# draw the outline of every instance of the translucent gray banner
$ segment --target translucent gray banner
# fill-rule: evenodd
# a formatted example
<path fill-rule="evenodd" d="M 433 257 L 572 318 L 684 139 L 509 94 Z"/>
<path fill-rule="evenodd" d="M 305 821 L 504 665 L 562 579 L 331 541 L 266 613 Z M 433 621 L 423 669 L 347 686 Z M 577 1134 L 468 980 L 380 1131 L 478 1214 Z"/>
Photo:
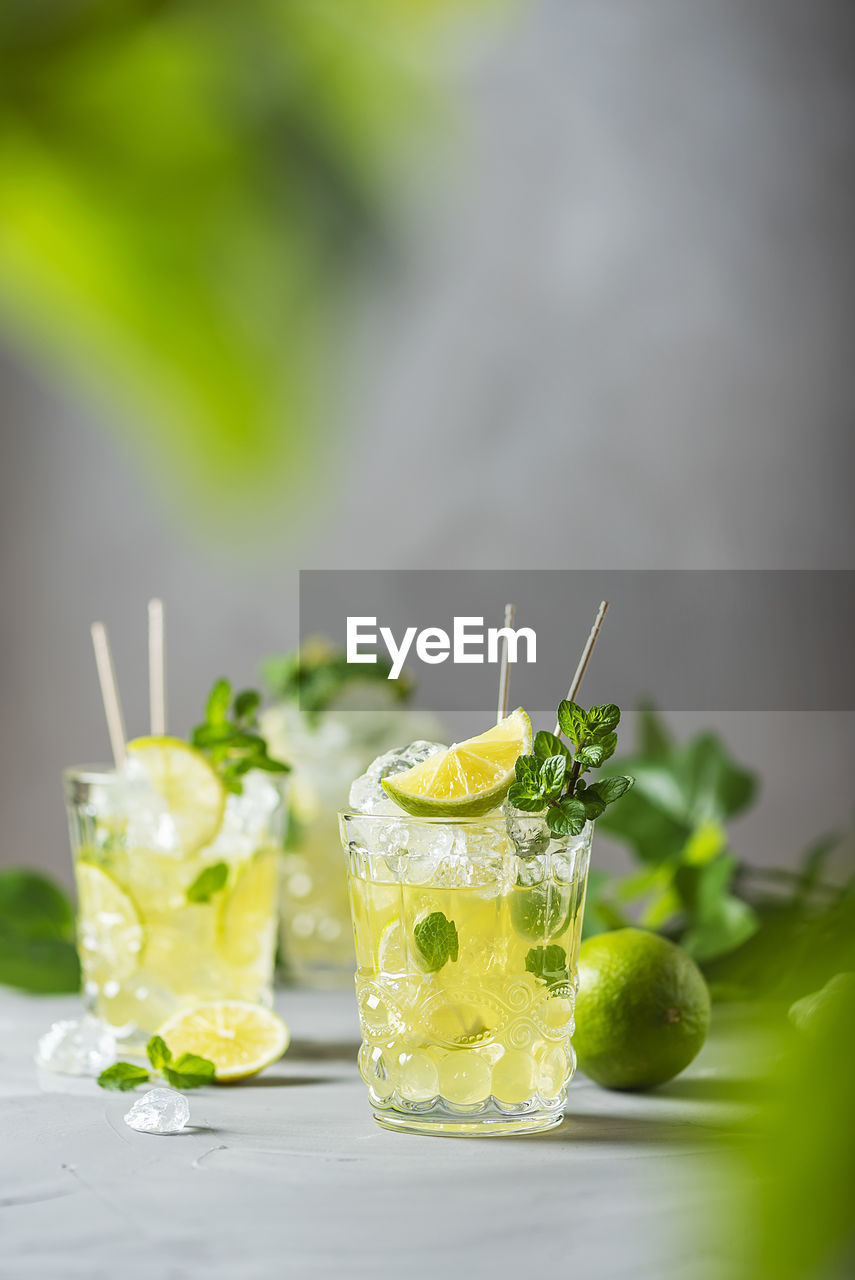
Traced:
<path fill-rule="evenodd" d="M 441 713 L 457 710 L 495 711 L 500 646 L 489 632 L 502 626 L 505 602 L 516 604 L 516 629 L 527 628 L 535 637 L 520 635 L 516 662 L 511 666 L 511 704 L 539 710 L 551 708 L 564 696 L 601 600 L 611 604 L 580 694 L 583 704 L 610 700 L 628 708 L 648 697 L 665 710 L 855 710 L 855 571 L 555 571 L 368 571 L 308 570 L 300 574 L 300 641 L 321 633 L 345 651 L 349 640 L 354 669 L 366 670 L 372 654 L 385 661 L 397 660 L 416 682 L 415 705 Z M 376 692 L 366 687 L 363 702 L 355 685 L 348 704 L 376 706 Z"/>

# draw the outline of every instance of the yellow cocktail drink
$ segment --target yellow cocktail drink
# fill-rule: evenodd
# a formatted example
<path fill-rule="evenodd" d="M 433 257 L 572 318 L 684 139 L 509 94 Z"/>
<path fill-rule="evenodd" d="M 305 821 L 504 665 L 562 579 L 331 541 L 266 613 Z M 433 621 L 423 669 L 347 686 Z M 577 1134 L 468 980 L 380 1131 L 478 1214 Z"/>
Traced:
<path fill-rule="evenodd" d="M 284 801 L 280 781 L 265 775 L 247 775 L 241 795 L 222 795 L 219 812 L 198 797 L 194 808 L 170 809 L 150 786 L 112 771 L 69 770 L 65 780 L 78 899 L 77 941 L 87 1007 L 129 1044 L 141 1044 L 177 1011 L 200 1001 L 234 999 L 270 1004 L 277 921 L 276 909 Z"/>
<path fill-rule="evenodd" d="M 575 980 L 592 827 L 575 837 L 551 838 L 545 829 L 529 844 L 512 840 L 504 813 L 481 818 L 452 820 L 383 815 L 342 815 L 343 838 L 347 849 L 357 960 L 356 987 L 363 1038 L 359 1062 L 378 1121 L 388 1126 L 447 1134 L 525 1132 L 550 1127 L 561 1120 L 566 1088 L 576 1065 L 571 1043 Z"/>

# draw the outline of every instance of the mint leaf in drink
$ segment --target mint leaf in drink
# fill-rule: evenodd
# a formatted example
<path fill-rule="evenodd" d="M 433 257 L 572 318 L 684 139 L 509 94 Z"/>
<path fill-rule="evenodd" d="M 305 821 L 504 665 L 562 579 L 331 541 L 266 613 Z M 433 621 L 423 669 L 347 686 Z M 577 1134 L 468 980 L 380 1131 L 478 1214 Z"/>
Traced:
<path fill-rule="evenodd" d="M 626 793 L 634 785 L 634 778 L 623 775 L 616 775 L 611 777 L 598 780 L 591 788 L 605 805 L 610 805 Z"/>
<path fill-rule="evenodd" d="M 215 1064 L 202 1056 L 190 1053 L 183 1053 L 170 1065 L 164 1065 L 163 1073 L 169 1084 L 176 1089 L 193 1089 L 213 1082 L 215 1075 Z"/>
<path fill-rule="evenodd" d="M 254 723 L 261 703 L 261 697 L 257 690 L 247 689 L 237 694 L 234 700 L 233 709 L 235 720 L 239 723 Z"/>
<path fill-rule="evenodd" d="M 545 946 L 534 947 L 526 954 L 525 965 L 526 971 L 543 980 L 551 987 L 569 982 L 569 974 L 566 950 L 555 943 Z"/>
<path fill-rule="evenodd" d="M 589 787 L 579 784 L 574 797 L 584 806 L 585 815 L 588 820 L 593 821 L 600 817 L 606 811 L 606 803 L 602 798 L 595 783 Z"/>
<path fill-rule="evenodd" d="M 524 784 L 512 783 L 508 791 L 507 798 L 510 805 L 517 809 L 527 812 L 541 812 L 546 804 L 546 800 L 540 789 L 529 789 Z"/>
<path fill-rule="evenodd" d="M 214 726 L 225 725 L 227 719 L 229 706 L 231 699 L 231 684 L 226 678 L 220 678 L 215 683 L 207 699 L 205 717 L 207 724 Z"/>
<path fill-rule="evenodd" d="M 587 819 L 584 805 L 576 798 L 565 796 L 547 811 L 547 823 L 551 832 L 558 836 L 574 836 L 580 834 L 584 827 Z"/>
<path fill-rule="evenodd" d="M 563 755 L 557 755 L 546 758 L 540 765 L 540 773 L 541 787 L 546 800 L 555 799 L 561 796 L 564 786 L 565 773 L 567 761 Z"/>
<path fill-rule="evenodd" d="M 227 881 L 229 873 L 229 868 L 227 862 L 219 861 L 204 868 L 188 888 L 186 893 L 187 901 L 191 903 L 208 903 L 215 894 L 223 889 Z"/>
<path fill-rule="evenodd" d="M 557 717 L 561 730 L 573 745 L 579 750 L 584 744 L 588 733 L 588 716 L 576 703 L 563 699 L 559 705 Z"/>
<path fill-rule="evenodd" d="M 125 1092 L 133 1089 L 150 1079 L 149 1073 L 145 1068 L 126 1062 L 120 1061 L 103 1070 L 97 1078 L 97 1084 L 104 1089 Z"/>
<path fill-rule="evenodd" d="M 525 812 L 540 812 L 545 809 L 548 828 L 557 837 L 580 835 L 587 821 L 594 821 L 604 813 L 606 807 L 632 786 L 632 778 L 608 779 L 604 790 L 597 789 L 601 784 L 586 785 L 581 779 L 582 774 L 601 767 L 614 753 L 617 743 L 616 727 L 620 720 L 620 709 L 614 704 L 597 705 L 587 712 L 575 702 L 565 699 L 560 704 L 557 716 L 560 730 L 569 740 L 574 750 L 570 751 L 557 734 L 540 731 L 535 735 L 533 754 L 520 756 L 515 763 L 515 779 L 507 793 L 508 804 Z"/>
<path fill-rule="evenodd" d="M 240 794 L 243 789 L 242 777 L 252 769 L 281 774 L 290 772 L 289 765 L 270 756 L 266 740 L 258 731 L 257 719 L 261 701 L 260 695 L 254 690 L 243 690 L 232 699 L 231 685 L 226 679 L 220 679 L 215 684 L 207 700 L 205 722 L 195 727 L 191 735 L 192 745 L 205 752 L 229 793 Z"/>
<path fill-rule="evenodd" d="M 620 721 L 621 712 L 615 704 L 607 704 L 592 707 L 587 714 L 586 721 L 586 738 L 597 741 L 601 741 L 616 729 Z"/>
<path fill-rule="evenodd" d="M 540 787 L 540 763 L 534 755 L 520 755 L 515 761 L 515 778 L 520 785 L 534 792 Z"/>
<path fill-rule="evenodd" d="M 376 687 L 389 702 L 406 701 L 412 692 L 413 682 L 409 673 L 404 669 L 397 680 L 388 680 L 392 662 L 379 656 L 376 664 L 348 664 L 346 652 L 335 649 L 332 643 L 319 637 L 303 641 L 299 652 L 267 660 L 262 667 L 266 685 L 276 697 L 298 703 L 311 722 L 322 712 L 340 702 L 353 686 L 368 683 Z"/>
<path fill-rule="evenodd" d="M 591 742 L 576 754 L 576 760 L 579 764 L 580 768 L 580 772 L 585 771 L 591 768 L 600 768 L 606 757 L 605 750 L 601 743 Z"/>
<path fill-rule="evenodd" d="M 150 1038 L 146 1046 L 146 1052 L 152 1067 L 155 1070 L 160 1070 L 170 1063 L 172 1058 L 171 1052 L 162 1037 L 155 1035 Z"/>
<path fill-rule="evenodd" d="M 571 760 L 570 752 L 558 736 L 550 732 L 541 730 L 535 734 L 533 748 L 535 756 L 542 761 L 561 754 L 570 764 Z"/>
<path fill-rule="evenodd" d="M 426 972 L 438 972 L 449 960 L 456 963 L 459 953 L 459 940 L 455 923 L 447 919 L 443 913 L 437 911 L 429 914 L 417 923 L 414 928 L 414 939 Z"/>

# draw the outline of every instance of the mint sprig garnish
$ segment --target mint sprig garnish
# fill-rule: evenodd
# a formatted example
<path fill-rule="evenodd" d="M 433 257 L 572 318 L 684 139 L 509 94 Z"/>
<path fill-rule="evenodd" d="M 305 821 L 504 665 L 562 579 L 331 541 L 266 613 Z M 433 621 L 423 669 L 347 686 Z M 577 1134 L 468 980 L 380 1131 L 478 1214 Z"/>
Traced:
<path fill-rule="evenodd" d="M 437 972 L 449 961 L 456 962 L 459 954 L 459 940 L 456 925 L 441 912 L 437 911 L 429 914 L 417 923 L 414 928 L 414 939 L 418 950 L 422 958 L 423 966 L 427 972 Z"/>
<path fill-rule="evenodd" d="M 371 682 L 378 685 L 395 701 L 406 701 L 412 692 L 413 680 L 407 671 L 402 672 L 397 680 L 389 680 L 392 663 L 379 655 L 376 663 L 354 665 L 348 663 L 346 653 L 335 649 L 331 643 L 319 637 L 305 640 L 297 652 L 266 660 L 262 669 L 265 683 L 276 697 L 288 701 L 295 701 L 309 717 L 314 717 L 333 705 L 355 684 Z"/>
<path fill-rule="evenodd" d="M 254 769 L 281 774 L 290 772 L 291 766 L 270 756 L 266 740 L 258 731 L 257 717 L 261 699 L 257 691 L 249 689 L 241 691 L 232 698 L 232 686 L 228 680 L 221 678 L 216 681 L 208 697 L 204 722 L 192 729 L 191 744 L 205 753 L 220 776 L 226 789 L 238 795 L 243 791 L 242 776 Z"/>
<path fill-rule="evenodd" d="M 211 1061 L 193 1053 L 183 1053 L 175 1060 L 168 1046 L 162 1037 L 155 1035 L 148 1040 L 146 1050 L 153 1072 L 161 1074 L 172 1087 L 185 1090 L 200 1087 L 215 1080 L 215 1064 Z M 98 1086 L 109 1090 L 128 1091 L 151 1080 L 152 1074 L 141 1065 L 120 1061 L 101 1072 L 97 1079 Z"/>
<path fill-rule="evenodd" d="M 565 699 L 558 705 L 558 725 L 570 747 L 557 734 L 541 731 L 535 735 L 532 754 L 518 757 L 515 766 L 515 779 L 508 791 L 508 802 L 516 808 L 528 812 L 542 812 L 545 808 L 548 828 L 557 836 L 579 835 L 588 821 L 593 821 L 634 784 L 632 777 L 611 777 L 598 782 L 586 783 L 583 775 L 592 769 L 599 769 L 615 751 L 621 711 L 614 703 L 594 706 L 587 712 L 574 702 Z"/>

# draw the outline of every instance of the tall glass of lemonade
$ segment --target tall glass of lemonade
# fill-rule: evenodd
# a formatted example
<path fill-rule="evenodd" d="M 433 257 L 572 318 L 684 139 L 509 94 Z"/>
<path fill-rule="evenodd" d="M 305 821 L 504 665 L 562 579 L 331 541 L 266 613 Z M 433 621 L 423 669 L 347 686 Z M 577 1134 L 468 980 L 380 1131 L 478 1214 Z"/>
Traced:
<path fill-rule="evenodd" d="M 278 860 L 285 814 L 283 779 L 276 773 L 249 771 L 243 777 L 239 793 L 228 789 L 204 755 L 182 740 L 161 737 L 130 743 L 124 769 L 78 768 L 65 771 L 64 783 L 78 896 L 78 943 L 86 1006 L 130 1047 L 141 1045 L 176 1012 L 202 1001 L 233 999 L 270 1005 L 277 921 Z"/>

